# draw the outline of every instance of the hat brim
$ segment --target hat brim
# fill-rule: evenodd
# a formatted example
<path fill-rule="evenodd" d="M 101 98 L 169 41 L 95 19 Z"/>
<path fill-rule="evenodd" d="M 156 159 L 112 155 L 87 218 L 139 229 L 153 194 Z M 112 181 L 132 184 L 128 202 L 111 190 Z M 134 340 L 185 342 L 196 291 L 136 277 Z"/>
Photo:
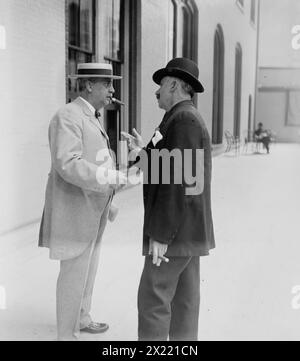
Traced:
<path fill-rule="evenodd" d="M 71 79 L 88 78 L 98 78 L 118 80 L 120 80 L 123 78 L 120 76 L 102 75 L 96 75 L 91 74 L 85 75 L 78 75 L 74 74 L 76 75 L 69 75 L 68 78 Z"/>
<path fill-rule="evenodd" d="M 195 92 L 199 93 L 203 93 L 204 92 L 204 88 L 200 81 L 196 78 L 190 73 L 178 68 L 164 68 L 155 72 L 153 76 L 153 80 L 156 84 L 160 85 L 162 79 L 167 76 L 174 77 L 176 77 L 183 80 L 192 86 Z"/>

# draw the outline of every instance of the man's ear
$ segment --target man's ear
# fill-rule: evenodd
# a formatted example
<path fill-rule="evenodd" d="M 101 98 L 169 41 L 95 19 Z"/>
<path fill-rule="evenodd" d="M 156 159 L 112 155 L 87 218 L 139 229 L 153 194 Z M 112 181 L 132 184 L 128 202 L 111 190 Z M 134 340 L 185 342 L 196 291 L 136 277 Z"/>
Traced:
<path fill-rule="evenodd" d="M 175 79 L 173 80 L 172 81 L 170 85 L 170 91 L 172 92 L 176 91 L 177 87 L 178 89 L 178 84 L 176 80 Z"/>
<path fill-rule="evenodd" d="M 88 80 L 87 79 L 85 86 L 86 86 L 86 90 L 90 93 L 92 92 L 92 83 Z"/>

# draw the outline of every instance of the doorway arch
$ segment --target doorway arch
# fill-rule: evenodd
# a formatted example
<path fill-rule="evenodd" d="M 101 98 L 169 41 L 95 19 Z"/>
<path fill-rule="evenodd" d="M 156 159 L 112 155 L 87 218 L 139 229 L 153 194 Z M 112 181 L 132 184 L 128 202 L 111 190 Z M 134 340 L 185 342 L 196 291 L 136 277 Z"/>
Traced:
<path fill-rule="evenodd" d="M 214 65 L 213 88 L 213 105 L 212 128 L 212 140 L 213 144 L 222 144 L 223 140 L 223 118 L 224 96 L 224 55 L 225 51 L 223 31 L 221 25 L 218 25 L 215 32 L 214 43 Z"/>
<path fill-rule="evenodd" d="M 235 91 L 234 114 L 234 136 L 236 137 L 240 137 L 241 127 L 241 109 L 242 87 L 242 56 L 243 58 L 242 48 L 239 42 L 236 46 L 235 57 Z"/>
<path fill-rule="evenodd" d="M 173 33 L 173 57 L 185 57 L 189 58 L 197 63 L 198 59 L 198 9 L 196 4 L 194 0 L 172 0 L 174 14 Z"/>

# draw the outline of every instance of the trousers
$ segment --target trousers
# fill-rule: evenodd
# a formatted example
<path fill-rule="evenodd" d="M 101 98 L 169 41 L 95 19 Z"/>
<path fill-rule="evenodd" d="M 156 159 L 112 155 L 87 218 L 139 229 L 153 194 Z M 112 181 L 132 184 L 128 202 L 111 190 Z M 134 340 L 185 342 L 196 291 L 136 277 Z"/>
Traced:
<path fill-rule="evenodd" d="M 97 238 L 91 242 L 83 253 L 77 257 L 72 259 L 64 260 L 60 262 L 60 271 L 57 282 L 56 299 L 57 327 L 57 335 L 59 341 L 76 341 L 79 337 L 80 333 L 80 329 L 84 328 L 90 324 L 92 320 L 90 315 L 93 290 L 98 267 L 101 244 L 102 237 L 107 221 L 110 204 L 108 204 L 105 210 L 102 214 Z"/>
<path fill-rule="evenodd" d="M 153 265 L 151 257 L 146 257 L 143 271 L 140 282 L 138 294 L 138 337 L 139 341 L 181 341 L 197 341 L 198 337 L 198 328 L 200 301 L 200 257 L 171 257 L 169 263 L 162 263 L 160 267 Z"/>

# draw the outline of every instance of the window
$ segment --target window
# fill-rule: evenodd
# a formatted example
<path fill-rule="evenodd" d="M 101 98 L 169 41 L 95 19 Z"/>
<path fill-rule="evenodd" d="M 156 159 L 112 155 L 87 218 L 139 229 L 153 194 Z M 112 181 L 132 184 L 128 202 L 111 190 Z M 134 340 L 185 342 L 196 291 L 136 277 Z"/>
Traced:
<path fill-rule="evenodd" d="M 286 125 L 289 126 L 295 126 L 299 127 L 300 125 L 300 91 L 295 90 L 289 90 L 287 96 L 288 99 L 287 104 L 287 110 Z"/>
<path fill-rule="evenodd" d="M 105 44 L 104 45 L 104 53 L 106 58 L 111 61 L 122 61 L 121 46 L 121 31 L 123 16 L 121 16 L 122 6 L 123 1 L 119 0 L 103 0 L 101 6 L 106 15 L 105 18 L 105 26 L 103 27 Z"/>
<path fill-rule="evenodd" d="M 98 2 L 98 23 L 97 30 L 98 58 L 102 61 L 112 64 L 114 74 L 122 75 L 122 81 L 114 81 L 115 97 L 123 101 L 127 105 L 123 108 L 116 104 L 111 104 L 105 107 L 104 114 L 104 125 L 110 138 L 111 146 L 115 153 L 117 158 L 117 162 L 119 167 L 127 166 L 127 159 L 125 155 L 126 151 L 122 147 L 119 141 L 121 139 L 121 130 L 132 132 L 132 128 L 136 128 L 140 130 L 140 88 L 140 51 L 141 47 L 140 38 L 141 33 L 140 28 L 141 10 L 140 1 L 132 0 L 102 0 Z"/>
<path fill-rule="evenodd" d="M 121 66 L 124 61 L 123 56 L 123 46 L 124 42 L 120 34 L 124 34 L 124 0 L 102 0 L 101 4 L 102 10 L 105 14 L 104 22 L 104 26 L 102 29 L 104 37 L 102 38 L 103 44 L 103 50 L 104 59 L 112 64 L 114 74 L 121 74 L 122 71 Z M 117 81 L 119 82 L 114 82 L 115 94 L 117 98 L 121 98 L 121 82 Z"/>
<path fill-rule="evenodd" d="M 91 62 L 94 60 L 95 52 L 95 0 L 67 0 L 68 30 L 67 36 L 68 40 L 68 55 L 67 74 L 75 74 L 77 70 L 77 64 L 84 62 Z M 69 102 L 77 96 L 77 81 L 68 79 L 68 91 L 67 98 Z"/>
<path fill-rule="evenodd" d="M 172 0 L 174 11 L 173 38 L 173 57 L 186 57 L 191 59 L 197 62 L 198 28 L 198 11 L 196 6 L 193 0 Z"/>
<path fill-rule="evenodd" d="M 101 7 L 102 16 L 101 23 L 101 51 L 104 61 L 111 63 L 113 68 L 113 73 L 116 74 L 122 75 L 124 60 L 123 48 L 124 46 L 124 20 L 125 0 L 101 0 Z M 105 107 L 105 127 L 110 139 L 110 144 L 116 155 L 118 165 L 120 161 L 119 152 L 119 147 L 118 143 L 119 141 L 123 118 L 122 110 L 119 105 L 113 103 Z M 122 99 L 122 86 L 124 79 L 121 81 L 114 81 L 113 85 L 114 85 L 115 92 L 114 96 L 118 99 Z"/>
<path fill-rule="evenodd" d="M 256 0 L 251 0 L 251 10 L 250 15 L 251 17 L 251 21 L 254 25 L 256 22 Z"/>

